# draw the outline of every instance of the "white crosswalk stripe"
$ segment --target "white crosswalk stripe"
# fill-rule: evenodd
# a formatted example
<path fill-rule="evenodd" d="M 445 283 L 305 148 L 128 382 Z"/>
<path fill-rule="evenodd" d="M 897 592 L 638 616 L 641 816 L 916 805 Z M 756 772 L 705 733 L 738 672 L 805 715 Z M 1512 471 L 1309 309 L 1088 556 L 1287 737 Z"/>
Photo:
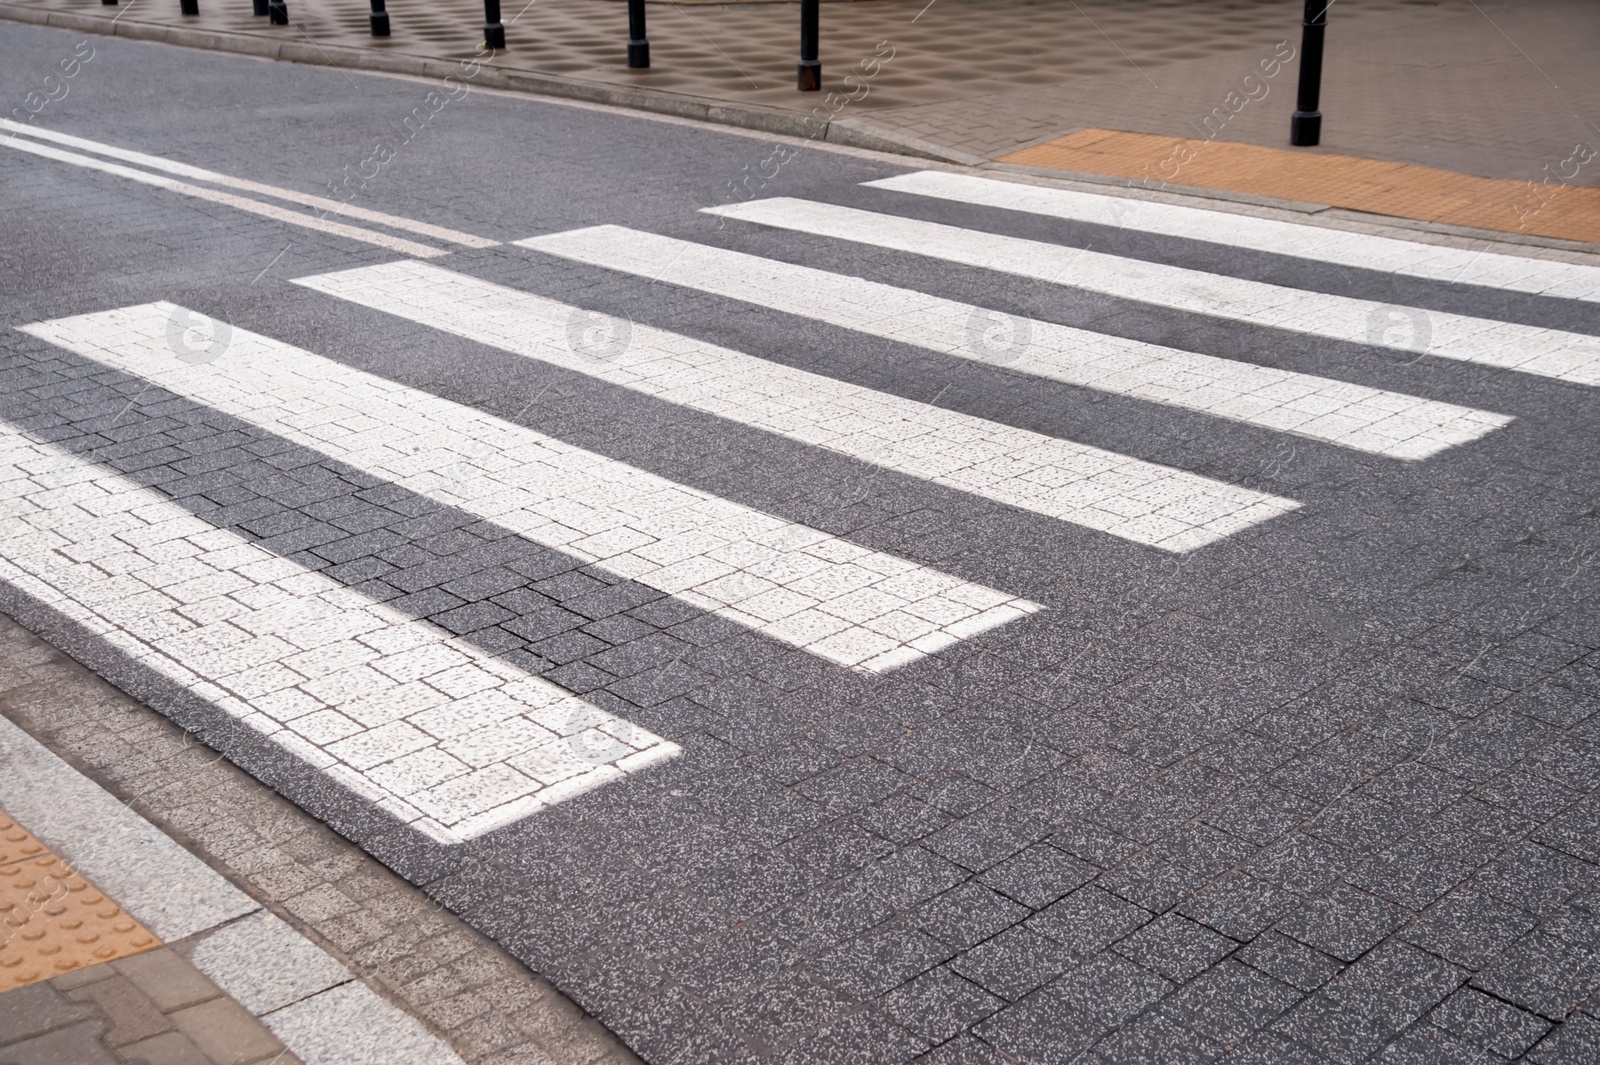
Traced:
<path fill-rule="evenodd" d="M 887 671 L 1042 608 L 1038 604 L 716 497 L 419 390 L 406 387 L 243 329 L 232 329 L 214 356 L 171 341 L 174 323 L 205 319 L 170 303 L 156 303 L 30 325 L 24 331 L 314 450 L 394 485 L 486 519 L 525 537 L 831 661 L 867 672 Z"/>
<path fill-rule="evenodd" d="M 1232 212 L 1062 188 L 1033 185 L 949 172 L 922 171 L 866 182 L 865 186 L 916 195 L 1214 243 L 1339 265 L 1450 283 L 1488 287 L 1565 299 L 1600 302 L 1600 267 L 1502 252 L 1476 251 Z"/>
<path fill-rule="evenodd" d="M 599 359 L 573 349 L 573 323 L 586 321 L 580 308 L 415 262 L 402 262 L 298 280 L 308 287 L 448 332 L 568 368 L 675 403 L 855 457 L 895 471 L 1169 551 L 1191 550 L 1293 509 L 1292 501 L 1083 445 L 945 410 L 781 365 L 648 326 L 632 324 L 626 349 Z"/>
<path fill-rule="evenodd" d="M 1427 355 L 1589 385 L 1600 385 L 1600 337 L 1414 308 L 1398 308 L 1376 302 L 1302 290 L 1015 237 L 811 201 L 780 197 L 704 209 L 708 213 L 773 227 L 866 244 L 1200 314 L 1353 343 L 1411 351 L 1417 336 L 1390 336 L 1394 312 L 1427 321 Z"/>
<path fill-rule="evenodd" d="M 1399 459 L 1418 460 L 1479 437 L 1513 420 L 1507 416 L 1316 377 L 1119 338 L 1040 321 L 1002 316 L 979 307 L 866 280 L 615 226 L 600 226 L 517 241 L 518 246 L 735 299 L 967 359 L 994 361 L 998 355 L 1011 370 L 1195 411 Z M 984 330 L 993 322 L 1007 334 L 1005 343 L 991 344 Z"/>
<path fill-rule="evenodd" d="M 431 624 L 408 617 L 196 516 L 148 488 L 0 422 L 0 579 L 88 630 L 112 648 L 209 703 L 396 817 L 441 842 L 455 843 L 676 755 L 678 747 L 539 678 L 531 677 Z"/>

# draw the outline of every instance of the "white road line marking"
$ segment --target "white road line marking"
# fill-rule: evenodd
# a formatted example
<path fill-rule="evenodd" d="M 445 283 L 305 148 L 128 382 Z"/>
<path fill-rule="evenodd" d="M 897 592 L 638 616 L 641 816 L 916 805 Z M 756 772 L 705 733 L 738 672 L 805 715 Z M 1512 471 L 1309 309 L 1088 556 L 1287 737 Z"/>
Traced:
<path fill-rule="evenodd" d="M 677 747 L 422 621 L 415 620 L 199 518 L 152 490 L 0 421 L 0 578 L 75 621 L 122 653 L 197 695 L 394 816 L 444 843 L 458 842 L 679 753 Z"/>
<path fill-rule="evenodd" d="M 1294 502 L 1167 467 L 950 411 L 781 365 L 663 330 L 632 323 L 627 347 L 598 358 L 574 351 L 572 325 L 588 321 L 581 308 L 415 262 L 401 262 L 297 280 L 319 291 L 743 424 L 855 457 L 887 469 L 1169 551 L 1188 551 L 1295 508 Z M 624 241 L 642 236 L 621 230 Z"/>
<path fill-rule="evenodd" d="M 224 205 L 289 224 L 339 236 L 412 256 L 429 258 L 449 254 L 444 250 L 371 230 L 316 218 L 277 206 L 156 175 L 15 138 L 0 139 L 0 144 L 39 156 L 99 171 L 184 195 Z"/>
<path fill-rule="evenodd" d="M 361 207 L 331 199 L 228 175 L 155 156 L 20 123 L 7 119 L 0 119 L 0 129 L 60 144 L 172 174 L 176 176 L 213 183 L 315 208 L 326 212 L 362 220 L 473 248 L 495 247 L 501 242 L 461 231 Z"/>
<path fill-rule="evenodd" d="M 1600 337 L 1386 304 L 1302 290 L 969 229 L 792 198 L 776 198 L 704 209 L 706 213 L 930 257 L 1190 312 L 1365 345 L 1390 348 L 1505 369 L 1587 385 L 1600 385 Z M 1392 338 L 1397 317 L 1412 324 L 1411 335 Z M 1427 334 L 1426 345 L 1418 342 L 1418 332 Z"/>
<path fill-rule="evenodd" d="M 1190 239 L 1340 265 L 1439 281 L 1489 287 L 1567 299 L 1600 302 L 1600 266 L 1570 263 L 1499 252 L 1481 252 L 1203 208 L 1051 187 L 1043 187 L 955 173 L 923 171 L 862 183 L 868 187 Z"/>
<path fill-rule="evenodd" d="M 526 538 L 672 596 L 842 666 L 869 672 L 884 672 L 1040 609 L 1040 605 L 769 515 L 579 448 L 476 410 L 357 370 L 243 329 L 233 329 L 224 353 L 198 364 L 179 360 L 165 336 L 172 320 L 207 320 L 165 302 L 29 325 L 24 331 L 242 420 L 435 501 L 476 514 Z"/>
<path fill-rule="evenodd" d="M 1398 459 L 1418 460 L 1480 437 L 1512 421 L 1511 417 L 1416 397 L 1019 318 L 901 288 L 615 226 L 601 226 L 518 241 L 519 246 L 723 296 L 975 361 L 993 361 L 998 355 L 1012 370 L 1308 437 Z M 1009 342 L 992 350 L 983 330 L 991 324 L 1006 328 Z"/>

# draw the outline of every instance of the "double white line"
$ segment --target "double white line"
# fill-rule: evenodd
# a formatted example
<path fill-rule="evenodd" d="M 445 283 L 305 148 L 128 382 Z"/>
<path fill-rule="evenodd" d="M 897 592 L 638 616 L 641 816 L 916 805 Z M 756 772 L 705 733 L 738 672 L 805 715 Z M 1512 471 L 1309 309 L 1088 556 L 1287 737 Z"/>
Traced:
<path fill-rule="evenodd" d="M 501 243 L 469 233 L 347 204 L 331 199 L 244 179 L 79 137 L 37 128 L 0 118 L 0 129 L 13 135 L 0 140 L 1 145 L 31 154 L 113 175 L 183 195 L 220 204 L 293 225 L 351 239 L 414 257 L 431 258 L 448 254 L 450 250 L 370 229 L 329 220 L 326 215 L 340 215 L 464 247 L 485 248 Z M 190 182 L 204 182 L 308 207 L 319 214 L 311 215 Z M 113 159 L 147 168 L 139 169 L 104 160 Z M 93 152 L 106 159 L 93 158 L 79 151 Z M 81 150 L 68 151 L 51 144 Z"/>

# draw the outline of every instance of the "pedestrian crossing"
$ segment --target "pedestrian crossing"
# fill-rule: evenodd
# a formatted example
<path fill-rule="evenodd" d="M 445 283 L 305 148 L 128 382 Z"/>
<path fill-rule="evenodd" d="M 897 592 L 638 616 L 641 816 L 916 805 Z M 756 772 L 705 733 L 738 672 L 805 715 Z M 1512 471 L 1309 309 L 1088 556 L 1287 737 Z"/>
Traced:
<path fill-rule="evenodd" d="M 915 402 L 646 326 L 630 325 L 627 348 L 597 359 L 572 343 L 571 324 L 582 321 L 583 309 L 421 263 L 386 264 L 297 280 L 298 284 L 437 329 L 549 363 L 745 425 L 850 456 L 896 472 L 1170 552 L 1184 553 L 1296 508 L 1294 502 L 1186 472 Z"/>
<path fill-rule="evenodd" d="M 814 201 L 777 197 L 704 209 L 708 213 L 747 222 L 903 252 L 1225 320 L 1367 346 L 1389 348 L 1587 385 L 1600 385 L 1600 337 L 1416 308 L 1399 308 L 1377 302 L 1291 288 L 1054 244 Z M 1395 311 L 1428 321 L 1427 345 L 1417 352 L 1418 338 L 1386 327 Z"/>
<path fill-rule="evenodd" d="M 247 330 L 232 328 L 224 355 L 199 361 L 177 357 L 166 336 L 171 323 L 200 317 L 167 302 L 32 324 L 25 332 L 353 467 L 379 480 L 479 516 L 531 541 L 572 556 L 839 665 L 872 673 L 888 671 L 1040 609 L 1040 605 L 706 493 L 419 390 L 400 385 Z"/>
<path fill-rule="evenodd" d="M 522 247 L 806 317 L 956 357 L 1005 364 L 1010 370 L 1298 435 L 1393 458 L 1420 460 L 1477 438 L 1508 423 L 1511 417 L 1323 378 L 1149 344 L 1015 316 L 862 279 L 614 226 L 602 226 L 518 241 Z M 997 346 L 983 330 L 989 316 L 1000 319 L 1009 343 Z"/>
<path fill-rule="evenodd" d="M 458 843 L 552 803 L 676 756 L 677 746 L 432 626 L 370 600 L 335 581 L 195 516 L 154 490 L 0 421 L 0 579 L 82 627 L 122 654 L 215 707 L 401 821 L 443 843 Z"/>
<path fill-rule="evenodd" d="M 676 743 L 627 721 L 609 700 L 584 695 L 329 575 L 309 560 L 217 526 L 110 463 L 0 422 L 0 578 L 432 839 L 453 844 L 678 755 Z M 878 678 L 1048 610 L 1010 576 L 985 583 L 727 498 L 238 325 L 158 301 L 17 326 L 50 345 L 383 485 L 496 526 L 511 536 L 840 669 Z M 587 305 L 540 295 L 540 276 L 517 288 L 437 264 L 446 251 L 380 233 L 404 259 L 296 278 L 309 300 L 382 312 L 415 344 L 444 333 L 706 416 L 711 440 L 729 426 L 782 439 L 786 449 L 825 451 L 950 493 L 1088 531 L 1084 544 L 1119 541 L 1157 557 L 1205 550 L 1303 511 L 1301 500 L 865 386 L 667 328 L 610 320 Z M 545 255 L 697 294 L 710 310 L 754 307 L 853 332 L 866 341 L 1006 367 L 999 389 L 1050 380 L 1201 418 L 1195 453 L 1205 458 L 1205 417 L 1332 445 L 1357 476 L 1444 460 L 1457 448 L 1492 446 L 1513 416 L 1314 375 L 1119 338 L 744 252 L 610 224 L 526 238 L 500 253 Z M 1377 304 L 782 196 L 712 210 L 731 219 L 1048 281 L 1276 331 L 1287 345 L 1307 333 L 1378 347 L 1366 325 Z M 955 175 L 911 174 L 871 184 L 893 191 L 1133 228 L 1274 253 L 1306 235 L 1260 218 L 1240 226 L 1145 202 L 1119 214 L 1108 198 Z M 1600 384 L 1600 339 L 1430 311 L 1433 355 L 1582 384 Z M 1351 237 L 1319 247 L 1320 260 L 1436 280 L 1442 272 L 1554 298 L 1588 300 L 1582 268 L 1503 255 L 1479 266 L 1427 246 L 1416 263 L 1399 260 L 1401 240 Z M 24 151 L 170 189 L 176 178 L 230 184 L 142 154 L 60 137 Z M 386 226 L 448 241 L 453 230 L 393 224 Z M 1040 559 L 1069 577 L 1074 557 Z"/>
<path fill-rule="evenodd" d="M 1225 211 L 1055 187 L 1001 181 L 953 172 L 919 171 L 863 183 L 865 187 L 1199 241 L 1342 266 L 1454 284 L 1488 287 L 1561 299 L 1600 302 L 1600 266 L 1439 245 Z"/>

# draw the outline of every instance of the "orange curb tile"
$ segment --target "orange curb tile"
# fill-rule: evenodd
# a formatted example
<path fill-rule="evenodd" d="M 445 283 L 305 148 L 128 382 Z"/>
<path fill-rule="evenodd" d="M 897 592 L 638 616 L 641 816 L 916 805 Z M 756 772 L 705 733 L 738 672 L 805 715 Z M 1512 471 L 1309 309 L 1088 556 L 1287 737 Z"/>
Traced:
<path fill-rule="evenodd" d="M 17 823 L 0 811 L 0 992 L 58 976 L 66 972 L 136 954 L 159 946 L 161 941 L 100 892 Z"/>
<path fill-rule="evenodd" d="M 1098 129 L 1088 129 L 1000 157 L 999 162 L 1128 178 L 1151 187 L 1164 185 L 1200 187 L 1332 206 L 1379 214 L 1490 230 L 1600 243 L 1600 189 L 1486 178 L 1412 165 L 1338 155 L 1308 153 L 1237 143 Z"/>

